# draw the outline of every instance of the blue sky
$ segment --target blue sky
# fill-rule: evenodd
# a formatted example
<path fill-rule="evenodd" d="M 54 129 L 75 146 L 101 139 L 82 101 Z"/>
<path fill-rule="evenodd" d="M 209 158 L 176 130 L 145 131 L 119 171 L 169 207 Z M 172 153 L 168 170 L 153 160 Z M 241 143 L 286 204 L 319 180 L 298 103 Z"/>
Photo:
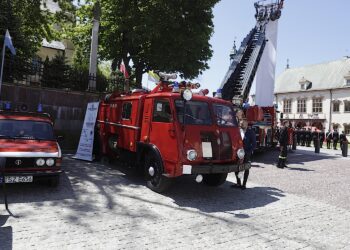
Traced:
<path fill-rule="evenodd" d="M 285 0 L 282 16 L 279 22 L 276 76 L 284 70 L 287 58 L 289 58 L 291 67 L 298 67 L 310 64 L 315 64 L 333 60 L 339 59 L 346 55 L 350 56 L 350 20 L 349 16 L 350 4 L 350 0 Z M 201 76 L 197 79 L 201 83 L 203 88 L 207 88 L 211 91 L 215 91 L 220 84 L 229 66 L 229 54 L 235 38 L 238 46 L 250 30 L 254 27 L 255 23 L 254 15 L 255 13 L 254 5 L 255 0 L 221 0 L 214 9 L 214 33 L 210 42 L 214 51 L 213 56 L 209 63 L 210 68 Z"/>

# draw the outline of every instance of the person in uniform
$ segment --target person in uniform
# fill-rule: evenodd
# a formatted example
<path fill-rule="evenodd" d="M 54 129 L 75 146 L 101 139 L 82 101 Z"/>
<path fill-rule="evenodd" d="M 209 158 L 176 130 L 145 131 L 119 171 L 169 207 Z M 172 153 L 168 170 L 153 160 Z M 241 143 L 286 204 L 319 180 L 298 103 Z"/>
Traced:
<path fill-rule="evenodd" d="M 311 146 L 311 142 L 312 138 L 311 128 L 310 128 L 305 132 L 306 146 L 309 147 Z"/>
<path fill-rule="evenodd" d="M 302 128 L 301 132 L 300 130 L 300 136 L 301 146 L 305 146 L 305 128 Z"/>
<path fill-rule="evenodd" d="M 345 131 L 342 131 L 342 132 L 339 137 L 340 146 L 343 151 L 343 143 L 346 142 L 347 142 L 347 140 L 346 136 Z"/>
<path fill-rule="evenodd" d="M 315 128 L 313 132 L 312 133 L 312 138 L 314 147 L 316 147 L 316 143 L 318 143 L 317 139 L 319 139 L 319 133 L 316 128 Z"/>
<path fill-rule="evenodd" d="M 288 123 L 286 120 L 284 123 L 283 121 L 283 126 L 280 133 L 279 143 L 280 145 L 280 152 L 277 166 L 278 168 L 282 168 L 287 167 L 285 163 L 287 158 L 287 154 L 288 136 Z"/>
<path fill-rule="evenodd" d="M 327 149 L 330 149 L 331 144 L 333 137 L 333 135 L 330 131 L 329 129 L 327 133 L 326 132 L 326 137 Z"/>
<path fill-rule="evenodd" d="M 244 159 L 244 163 L 247 163 L 251 161 L 251 157 L 255 148 L 256 148 L 256 135 L 255 131 L 251 126 L 245 119 L 241 123 L 242 135 L 243 143 L 245 154 Z M 235 173 L 237 184 L 234 184 L 230 187 L 235 187 L 243 189 L 246 189 L 246 184 L 248 179 L 249 173 L 249 169 L 244 171 L 243 182 L 243 184 L 239 176 L 239 172 L 235 172 Z"/>
<path fill-rule="evenodd" d="M 300 137 L 301 133 L 299 132 L 301 132 L 299 127 L 298 126 L 295 130 L 297 139 L 297 145 L 299 146 L 301 142 Z"/>
<path fill-rule="evenodd" d="M 323 146 L 323 143 L 325 139 L 325 133 L 324 129 L 322 129 L 319 134 L 320 144 L 320 148 L 324 147 Z"/>
<path fill-rule="evenodd" d="M 337 144 L 339 140 L 339 134 L 336 128 L 333 132 L 333 146 L 334 150 L 337 150 Z"/>

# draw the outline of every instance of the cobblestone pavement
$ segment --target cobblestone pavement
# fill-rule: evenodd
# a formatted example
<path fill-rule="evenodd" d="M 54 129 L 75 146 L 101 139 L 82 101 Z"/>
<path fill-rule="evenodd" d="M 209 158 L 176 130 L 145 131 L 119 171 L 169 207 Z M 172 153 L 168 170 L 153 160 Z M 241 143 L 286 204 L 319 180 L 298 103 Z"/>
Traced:
<path fill-rule="evenodd" d="M 243 191 L 229 188 L 235 177 L 231 173 L 226 183 L 218 189 L 195 183 L 193 177 L 180 177 L 170 191 L 163 195 L 155 193 L 145 187 L 142 178 L 120 167 L 88 163 L 65 158 L 65 173 L 58 188 L 49 188 L 42 184 L 21 184 L 9 186 L 10 210 L 14 216 L 9 215 L 0 203 L 0 249 L 239 249 L 350 249 L 350 187 L 350 164 L 349 159 L 326 153 L 317 155 L 309 150 L 303 149 L 289 155 L 289 169 L 278 169 L 271 164 L 277 157 L 277 151 L 256 155 L 247 189 Z"/>

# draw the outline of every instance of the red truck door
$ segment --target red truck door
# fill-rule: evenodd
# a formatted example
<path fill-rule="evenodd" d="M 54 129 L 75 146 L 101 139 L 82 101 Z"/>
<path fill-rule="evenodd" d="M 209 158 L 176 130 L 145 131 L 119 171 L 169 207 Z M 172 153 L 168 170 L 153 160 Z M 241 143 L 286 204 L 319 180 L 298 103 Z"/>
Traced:
<path fill-rule="evenodd" d="M 149 137 L 150 143 L 154 144 L 159 150 L 163 159 L 165 169 L 167 173 L 173 173 L 177 163 L 178 163 L 178 145 L 175 127 L 174 122 L 174 109 L 173 105 L 168 98 L 156 98 L 153 102 L 153 110 L 151 120 L 151 124 L 149 132 Z"/>

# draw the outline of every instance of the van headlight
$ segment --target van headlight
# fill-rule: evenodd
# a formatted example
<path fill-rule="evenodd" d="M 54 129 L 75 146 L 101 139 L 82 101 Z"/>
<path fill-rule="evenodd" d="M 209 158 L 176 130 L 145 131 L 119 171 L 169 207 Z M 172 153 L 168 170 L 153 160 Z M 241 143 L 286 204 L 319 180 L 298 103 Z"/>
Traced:
<path fill-rule="evenodd" d="M 36 165 L 41 167 L 42 166 L 46 165 L 45 164 L 45 160 L 41 158 L 40 158 L 36 160 Z"/>
<path fill-rule="evenodd" d="M 244 149 L 240 149 L 237 151 L 237 155 L 239 159 L 243 159 L 245 155 L 245 153 Z"/>
<path fill-rule="evenodd" d="M 55 163 L 54 159 L 50 158 L 46 160 L 46 165 L 50 167 L 54 165 Z"/>
<path fill-rule="evenodd" d="M 187 153 L 187 159 L 191 161 L 194 161 L 197 157 L 197 153 L 196 151 L 192 149 L 193 150 L 188 150 Z"/>

